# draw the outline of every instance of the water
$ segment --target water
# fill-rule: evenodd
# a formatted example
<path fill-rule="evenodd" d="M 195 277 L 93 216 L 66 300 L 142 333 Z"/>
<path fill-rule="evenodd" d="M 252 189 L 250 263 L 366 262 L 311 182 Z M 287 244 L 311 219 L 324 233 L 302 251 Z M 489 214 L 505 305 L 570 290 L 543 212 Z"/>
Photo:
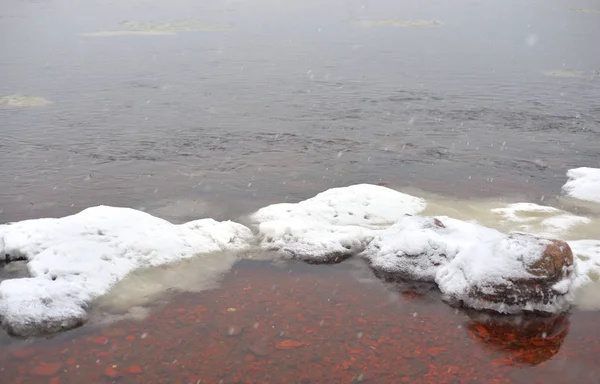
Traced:
<path fill-rule="evenodd" d="M 516 2 L 457 1 L 403 2 L 308 1 L 168 2 L 68 1 L 43 2 L 6 0 L 0 11 L 0 42 L 2 46 L 0 95 L 19 94 L 45 98 L 53 104 L 36 107 L 0 107 L 2 122 L 0 148 L 0 222 L 68 214 L 99 203 L 155 209 L 187 201 L 205 202 L 188 216 L 234 217 L 272 202 L 303 199 L 329 187 L 365 182 L 417 187 L 431 192 L 464 197 L 484 197 L 521 193 L 532 199 L 559 194 L 568 167 L 598 165 L 597 147 L 600 131 L 599 86 L 600 54 L 596 48 L 599 14 L 568 11 L 572 8 L 594 9 L 594 2 L 540 1 Z M 164 35 L 95 37 L 84 34 L 127 29 L 134 22 L 177 23 L 162 25 L 169 31 L 182 26 L 182 21 L 203 30 Z M 427 27 L 364 26 L 356 20 L 394 19 L 439 20 L 442 25 Z"/>
<path fill-rule="evenodd" d="M 567 169 L 581 166 L 600 167 L 597 144 L 600 140 L 600 52 L 596 47 L 600 29 L 600 13 L 570 11 L 600 9 L 593 0 L 515 1 L 315 1 L 145 1 L 4 0 L 0 12 L 0 223 L 46 216 L 64 216 L 97 204 L 131 206 L 179 223 L 198 218 L 235 219 L 273 202 L 302 200 L 328 188 L 364 182 L 383 184 L 429 198 L 428 214 L 446 214 L 506 230 L 519 229 L 520 224 L 504 222 L 489 210 L 522 200 L 551 205 L 593 221 L 560 233 L 565 239 L 598 238 L 599 207 L 559 197 Z M 441 365 L 450 379 L 457 367 L 461 371 L 525 382 L 534 377 L 568 381 L 597 382 L 597 311 L 579 311 L 532 328 L 484 321 L 441 304 L 437 292 L 426 290 L 410 303 L 401 290 L 372 280 L 363 269 L 315 267 L 294 266 L 292 273 L 305 282 L 343 286 L 352 293 L 340 300 L 355 304 L 329 310 L 341 318 L 334 342 L 314 341 L 287 354 L 261 356 L 262 350 L 274 347 L 281 336 L 241 334 L 243 343 L 225 335 L 230 324 L 219 324 L 227 309 L 218 300 L 241 300 L 236 273 L 267 290 L 275 281 L 301 291 L 292 280 L 261 263 L 239 263 L 228 255 L 136 273 L 119 284 L 112 293 L 95 303 L 90 324 L 50 340 L 18 341 L 0 333 L 0 345 L 31 345 L 35 351 L 26 364 L 13 355 L 2 355 L 0 370 L 12 382 L 45 382 L 29 370 L 64 353 L 58 377 L 74 383 L 106 380 L 105 367 L 139 365 L 154 382 L 197 379 L 201 369 L 209 382 L 232 382 L 253 368 L 251 379 L 278 381 L 300 377 L 317 353 L 331 352 L 332 381 L 396 382 L 426 376 L 435 381 Z M 380 352 L 365 334 L 400 337 L 397 328 L 354 324 L 362 308 L 377 310 L 375 317 L 390 318 L 419 335 L 422 348 L 448 348 L 419 356 L 394 354 L 407 346 L 390 341 Z M 297 312 L 298 301 L 309 311 L 327 310 L 317 291 L 305 290 L 275 301 L 287 316 Z M 159 361 L 165 347 L 179 360 L 205 361 L 210 345 L 227 344 L 205 366 L 192 363 L 177 372 L 178 363 Z M 362 331 L 364 363 L 352 362 L 353 352 L 338 354 L 340 345 L 355 342 Z M 260 300 L 238 322 L 249 329 L 269 306 Z M 439 322 L 438 334 L 415 326 L 412 314 L 428 314 Z M 319 322 L 312 318 L 293 322 L 300 341 L 306 341 Z M 577 303 L 589 309 L 598 309 L 600 288 L 592 286 Z M 170 331 L 189 338 L 199 332 L 198 340 L 183 348 L 167 337 Z M 191 319 L 177 316 L 201 305 L 207 316 Z M 175 327 L 162 335 L 140 339 L 157 325 Z M 127 333 L 148 343 L 138 346 L 118 338 Z M 539 327 L 556 333 L 546 342 L 539 339 Z M 0 278 L 15 277 L 23 271 L 2 269 Z M 520 351 L 505 343 L 512 338 L 520 341 Z M 317 370 L 308 380 L 321 380 L 326 373 Z M 394 298 L 388 309 L 372 304 Z M 272 324 L 282 328 L 290 323 L 280 319 Z M 545 231 L 540 218 L 531 225 Z M 402 341 L 415 343 L 418 338 L 406 336 Z M 106 344 L 98 344 L 99 337 L 110 337 Z"/>

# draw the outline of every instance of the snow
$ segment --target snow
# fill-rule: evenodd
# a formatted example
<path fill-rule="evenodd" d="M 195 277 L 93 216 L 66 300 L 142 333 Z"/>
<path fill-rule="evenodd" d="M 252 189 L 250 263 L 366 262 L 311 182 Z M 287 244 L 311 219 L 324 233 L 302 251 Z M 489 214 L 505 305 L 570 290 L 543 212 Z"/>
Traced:
<path fill-rule="evenodd" d="M 372 269 L 408 279 L 433 282 L 439 268 L 454 258 L 461 250 L 479 242 L 499 238 L 503 236 L 500 232 L 479 225 L 445 217 L 438 218 L 409 216 L 401 218 L 397 224 L 382 232 L 372 241 L 362 255 L 370 262 Z"/>
<path fill-rule="evenodd" d="M 580 287 L 593 281 L 600 281 L 600 240 L 576 240 L 567 242 L 571 248 L 576 259 L 576 272 L 577 278 L 575 283 L 576 287 Z"/>
<path fill-rule="evenodd" d="M 380 186 L 361 184 L 347 187 L 330 189 L 302 202 L 296 203 L 275 204 L 261 209 L 251 216 L 253 223 L 257 225 L 262 248 L 279 251 L 288 256 L 316 262 L 336 261 L 362 251 L 371 240 L 377 231 L 389 227 L 405 215 L 420 213 L 426 206 L 425 200 Z"/>
<path fill-rule="evenodd" d="M 532 275 L 527 270 L 540 259 L 550 240 L 538 238 L 525 234 L 513 234 L 497 240 L 478 242 L 472 246 L 464 249 L 450 262 L 440 268 L 436 276 L 436 282 L 446 300 L 453 302 L 460 302 L 469 307 L 476 309 L 489 309 L 504 313 L 518 313 L 524 311 L 562 312 L 569 306 L 569 295 L 573 274 L 556 283 L 553 287 L 557 295 L 546 300 L 536 300 L 532 298 L 524 303 L 520 302 L 521 297 L 507 297 L 507 302 L 493 302 L 483 299 L 481 295 L 499 295 L 505 288 L 509 290 L 514 287 L 515 282 L 521 280 L 540 280 L 539 276 Z M 519 302 L 510 303 L 510 299 L 515 299 Z"/>
<path fill-rule="evenodd" d="M 489 309 L 504 313 L 516 313 L 525 310 L 536 310 L 550 312 L 559 312 L 566 308 L 572 282 L 571 278 L 562 280 L 553 287 L 557 295 L 548 302 L 532 299 L 526 303 L 501 303 L 483 299 L 482 295 L 500 296 L 504 288 L 512 288 L 515 281 L 540 278 L 528 272 L 528 268 L 535 264 L 541 257 L 550 240 L 527 235 L 514 233 L 508 236 L 499 231 L 476 224 L 445 217 L 405 217 L 392 227 L 378 234 L 362 254 L 376 271 L 384 272 L 397 278 L 435 282 L 446 300 L 477 309 Z"/>
<path fill-rule="evenodd" d="M 0 226 L 0 252 L 10 260 L 26 258 L 31 278 L 5 280 L 0 283 L 0 316 L 3 326 L 13 333 L 23 335 L 33 332 L 36 327 L 51 331 L 69 328 L 86 320 L 86 308 L 91 300 L 106 293 L 114 284 L 135 269 L 160 265 L 200 254 L 229 250 L 235 251 L 245 249 L 252 240 L 253 235 L 248 228 L 233 222 L 217 222 L 211 219 L 196 220 L 182 225 L 176 225 L 135 209 L 98 206 L 64 218 L 29 220 Z"/>
<path fill-rule="evenodd" d="M 571 169 L 567 172 L 568 182 L 563 186 L 563 190 L 569 195 L 578 199 L 593 202 L 600 203 L 600 169 L 597 168 L 581 167 L 579 168 Z"/>

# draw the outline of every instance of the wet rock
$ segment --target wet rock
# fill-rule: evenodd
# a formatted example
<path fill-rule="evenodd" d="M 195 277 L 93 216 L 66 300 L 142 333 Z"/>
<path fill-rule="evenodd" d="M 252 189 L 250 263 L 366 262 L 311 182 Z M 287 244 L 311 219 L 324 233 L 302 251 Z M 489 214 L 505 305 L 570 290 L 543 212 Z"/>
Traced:
<path fill-rule="evenodd" d="M 462 235 L 452 228 L 448 228 L 439 218 L 407 215 L 399 220 L 395 225 L 380 233 L 368 246 L 362 255 L 369 261 L 371 267 L 377 276 L 386 280 L 395 282 L 410 280 L 429 282 L 433 282 L 438 268 L 452 259 L 459 249 L 451 238 L 455 235 Z M 444 218 L 444 222 L 453 223 L 450 219 Z"/>
<path fill-rule="evenodd" d="M 569 246 L 566 242 L 558 240 L 549 240 L 526 234 L 512 234 L 507 238 L 513 247 L 520 248 L 538 246 L 543 247 L 543 251 L 538 259 L 530 263 L 527 258 L 523 258 L 523 267 L 529 275 L 528 277 L 508 277 L 503 283 L 473 288 L 472 296 L 489 302 L 505 304 L 510 306 L 517 305 L 527 308 L 527 304 L 532 302 L 551 305 L 555 301 L 569 292 L 573 273 L 573 255 Z"/>
<path fill-rule="evenodd" d="M 34 367 L 31 371 L 31 374 L 35 376 L 44 377 L 49 377 L 55 375 L 62 367 L 62 363 L 49 363 L 41 362 L 38 366 Z"/>
<path fill-rule="evenodd" d="M 243 329 L 243 327 L 235 325 L 231 325 L 228 327 L 227 334 L 230 337 L 238 336 L 242 331 Z"/>

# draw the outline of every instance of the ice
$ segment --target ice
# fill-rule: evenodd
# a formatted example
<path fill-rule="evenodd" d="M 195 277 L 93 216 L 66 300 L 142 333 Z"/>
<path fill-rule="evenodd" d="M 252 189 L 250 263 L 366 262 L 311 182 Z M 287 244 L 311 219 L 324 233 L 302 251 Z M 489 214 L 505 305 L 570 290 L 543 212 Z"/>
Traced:
<path fill-rule="evenodd" d="M 252 221 L 258 226 L 260 241 L 263 248 L 279 251 L 289 256 L 316 262 L 334 261 L 357 253 L 363 250 L 378 230 L 387 228 L 406 215 L 420 213 L 426 206 L 425 200 L 380 186 L 363 184 L 346 187 L 330 189 L 302 202 L 296 203 L 275 204 L 261 209 L 251 216 Z"/>
<path fill-rule="evenodd" d="M 566 173 L 569 180 L 563 187 L 563 190 L 569 195 L 578 199 L 598 203 L 600 203 L 600 169 L 596 168 L 583 167 L 579 168 L 571 169 Z"/>
<path fill-rule="evenodd" d="M 376 271 L 407 279 L 433 282 L 439 268 L 449 262 L 462 250 L 480 242 L 501 238 L 503 234 L 498 231 L 475 224 L 444 217 L 439 218 L 410 216 L 401 218 L 398 223 L 388 229 L 381 232 L 369 245 L 363 254 Z"/>
<path fill-rule="evenodd" d="M 565 234 L 574 227 L 592 222 L 590 218 L 574 215 L 556 208 L 548 206 L 544 206 L 532 203 L 514 203 L 502 208 L 497 208 L 491 209 L 492 212 L 502 217 L 502 219 L 513 224 L 512 229 L 516 229 L 527 232 L 549 237 L 558 236 Z M 513 226 L 517 223 L 517 227 Z"/>
<path fill-rule="evenodd" d="M 41 330 L 50 332 L 74 326 L 85 321 L 87 306 L 91 300 L 106 293 L 114 284 L 135 269 L 160 265 L 202 254 L 228 250 L 235 251 L 244 249 L 251 243 L 253 235 L 250 230 L 242 225 L 232 222 L 217 222 L 211 219 L 198 220 L 180 225 L 176 225 L 135 209 L 98 206 L 64 218 L 29 220 L 0 226 L 0 252 L 8 260 L 27 259 L 30 278 L 4 280 L 0 284 L 0 316 L 3 326 L 14 334 L 27 335 Z"/>

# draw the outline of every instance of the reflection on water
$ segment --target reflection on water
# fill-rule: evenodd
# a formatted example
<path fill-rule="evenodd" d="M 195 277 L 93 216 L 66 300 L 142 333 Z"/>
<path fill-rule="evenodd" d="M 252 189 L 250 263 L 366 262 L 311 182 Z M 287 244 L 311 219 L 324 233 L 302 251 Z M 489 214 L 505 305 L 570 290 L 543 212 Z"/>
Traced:
<path fill-rule="evenodd" d="M 565 382 L 570 379 L 586 383 L 597 382 L 600 374 L 596 359 L 599 349 L 598 312 L 580 312 L 552 318 L 512 318 L 488 316 L 457 311 L 433 299 L 437 292 L 388 285 L 372 277 L 360 264 L 344 263 L 334 266 L 312 266 L 293 262 L 277 265 L 245 261 L 237 264 L 225 278 L 221 287 L 211 291 L 177 294 L 145 318 L 141 317 L 104 326 L 88 325 L 47 340 L 14 342 L 0 351 L 0 367 L 3 379 L 10 383 L 67 382 L 91 382 L 121 380 L 129 383 L 222 382 L 374 382 L 378 383 L 459 381 L 488 382 L 510 378 L 512 382 L 528 383 L 532 381 Z"/>
<path fill-rule="evenodd" d="M 501 353 L 502 357 L 495 362 L 503 364 L 524 364 L 534 366 L 551 359 L 558 353 L 568 334 L 569 326 L 568 316 L 564 314 L 545 317 L 533 315 L 517 317 L 493 315 L 468 311 L 472 321 L 467 322 L 467 329 L 470 336 L 475 340 L 481 343 L 495 354 Z"/>

